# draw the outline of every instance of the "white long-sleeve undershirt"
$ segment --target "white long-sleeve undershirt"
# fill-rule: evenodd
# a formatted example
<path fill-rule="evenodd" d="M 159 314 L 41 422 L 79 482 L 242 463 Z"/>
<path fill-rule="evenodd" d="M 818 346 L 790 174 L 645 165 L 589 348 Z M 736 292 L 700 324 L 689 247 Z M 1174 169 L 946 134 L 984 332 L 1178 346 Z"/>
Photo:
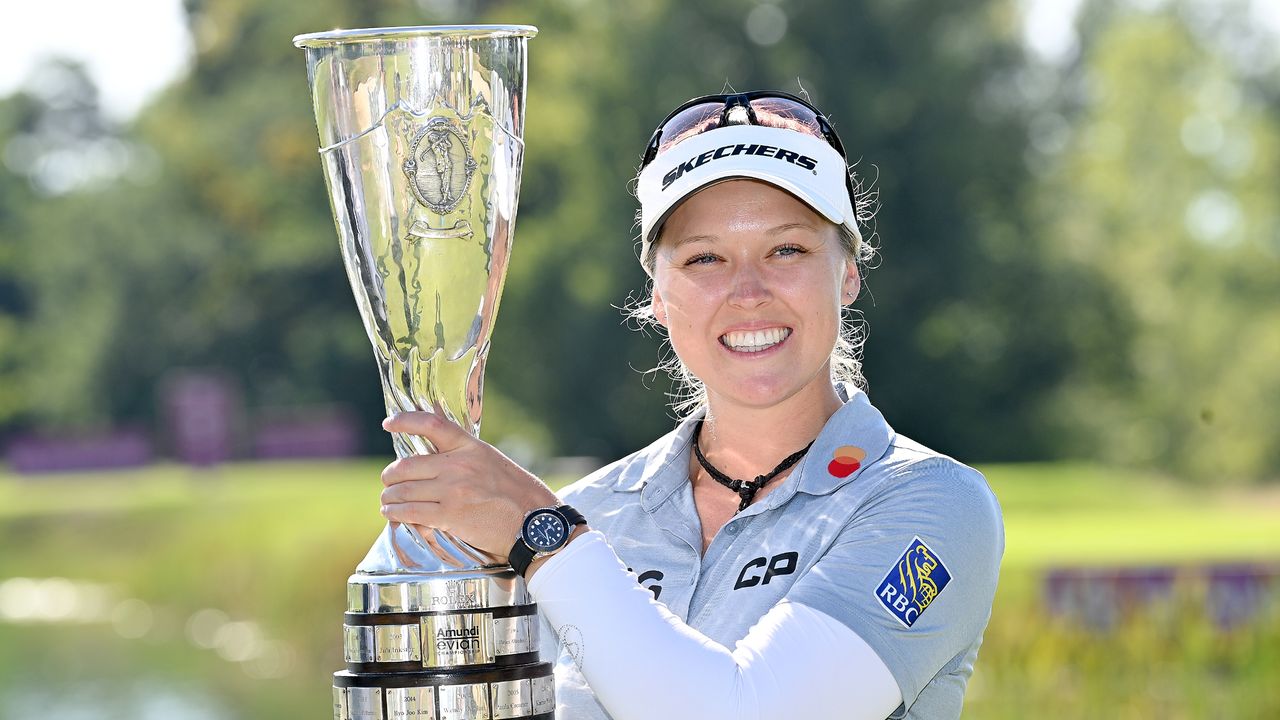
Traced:
<path fill-rule="evenodd" d="M 883 720 L 902 703 L 899 687 L 883 661 L 853 630 L 825 613 L 785 598 L 767 612 L 731 650 L 696 631 L 659 602 L 630 574 L 599 531 L 590 531 L 577 538 L 538 569 L 528 586 L 540 609 L 576 661 L 596 697 L 615 720 L 647 720 L 654 717 L 711 720 L 771 720 L 782 717 L 812 717 Z"/>

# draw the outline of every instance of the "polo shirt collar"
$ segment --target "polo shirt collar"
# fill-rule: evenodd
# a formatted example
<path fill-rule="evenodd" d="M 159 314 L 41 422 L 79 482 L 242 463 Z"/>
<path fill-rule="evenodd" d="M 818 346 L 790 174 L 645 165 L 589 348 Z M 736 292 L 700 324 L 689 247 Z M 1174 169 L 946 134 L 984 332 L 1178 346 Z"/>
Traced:
<path fill-rule="evenodd" d="M 851 384 L 837 383 L 836 389 L 844 403 L 827 422 L 809 450 L 781 488 L 767 496 L 763 504 L 770 508 L 779 506 L 798 491 L 813 495 L 824 495 L 854 481 L 869 467 L 881 459 L 889 448 L 895 433 L 878 410 L 871 403 L 866 393 Z"/>
<path fill-rule="evenodd" d="M 866 393 L 851 384 L 837 383 L 835 387 L 843 403 L 828 421 L 804 457 L 779 488 L 743 512 L 750 513 L 779 506 L 798 491 L 813 495 L 828 494 L 853 481 L 869 466 L 881 458 L 888 449 L 894 434 L 882 415 L 870 402 Z M 623 472 L 613 486 L 616 491 L 641 493 L 642 506 L 650 510 L 660 505 L 676 490 L 689 482 L 688 471 L 693 433 L 706 411 L 704 406 L 685 419 L 672 431 L 640 452 L 638 472 Z"/>
<path fill-rule="evenodd" d="M 640 491 L 642 506 L 649 511 L 663 503 L 671 494 L 689 481 L 688 467 L 693 435 L 700 421 L 705 417 L 706 408 L 702 407 L 685 419 L 672 431 L 641 451 L 638 461 L 642 464 L 639 473 L 623 472 L 614 486 L 615 490 L 626 492 Z"/>

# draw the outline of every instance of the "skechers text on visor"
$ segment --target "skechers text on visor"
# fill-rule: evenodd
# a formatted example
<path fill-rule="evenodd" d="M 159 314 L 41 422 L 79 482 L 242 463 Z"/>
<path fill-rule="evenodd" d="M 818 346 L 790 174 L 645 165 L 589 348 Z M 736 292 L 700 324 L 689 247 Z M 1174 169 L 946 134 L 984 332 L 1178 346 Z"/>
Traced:
<path fill-rule="evenodd" d="M 833 223 L 843 226 L 861 241 L 846 179 L 848 170 L 840 153 L 824 140 L 787 129 L 755 125 L 733 125 L 703 132 L 673 145 L 645 167 L 639 176 L 638 195 L 641 205 L 642 238 L 646 244 L 654 242 L 659 229 L 680 202 L 703 188 L 729 179 L 748 178 L 767 182 L 787 191 Z"/>

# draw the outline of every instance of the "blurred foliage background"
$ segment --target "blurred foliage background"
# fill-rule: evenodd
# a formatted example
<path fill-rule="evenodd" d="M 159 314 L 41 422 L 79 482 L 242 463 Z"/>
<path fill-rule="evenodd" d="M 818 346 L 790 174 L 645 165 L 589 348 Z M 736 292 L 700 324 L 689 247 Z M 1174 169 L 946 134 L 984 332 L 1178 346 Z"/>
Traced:
<path fill-rule="evenodd" d="M 726 87 L 804 90 L 830 115 L 862 177 L 879 193 L 873 238 L 880 252 L 857 305 L 871 328 L 864 361 L 872 398 L 898 431 L 984 469 L 1004 506 L 1009 543 L 999 596 L 967 702 L 970 717 L 1277 717 L 1280 626 L 1277 581 L 1249 623 L 1228 627 L 1204 620 L 1201 564 L 1280 559 L 1280 104 L 1280 41 L 1240 0 L 1084 0 L 1067 51 L 1049 58 L 1028 50 L 1018 0 L 715 0 L 618 3 L 587 0 L 185 0 L 194 54 L 189 70 L 127 121 L 106 114 L 86 68 L 68 60 L 44 65 L 0 109 L 0 444 L 32 431 L 63 438 L 126 426 L 165 436 L 161 386 L 174 368 L 211 369 L 237 381 L 246 408 L 352 407 L 373 460 L 295 465 L 248 463 L 196 470 L 175 466 L 38 481 L 0 474 L 0 679 L 0 716 L 216 718 L 324 716 L 329 672 L 340 667 L 341 582 L 380 527 L 367 483 L 390 454 L 374 363 L 343 272 L 321 170 L 302 54 L 289 43 L 294 34 L 337 27 L 485 22 L 537 24 L 530 46 L 526 160 L 512 262 L 487 368 L 485 438 L 534 460 L 564 456 L 619 457 L 669 429 L 666 378 L 642 372 L 658 363 L 661 340 L 634 332 L 618 308 L 645 291 L 630 182 L 651 129 L 679 101 Z M 1049 611 L 1041 583 L 1053 566 L 1170 564 L 1193 581 L 1157 611 L 1123 624 L 1083 630 Z"/>
<path fill-rule="evenodd" d="M 470 21 L 534 23 L 542 32 L 531 44 L 526 163 L 514 254 L 488 370 L 486 435 L 552 455 L 621 456 L 668 428 L 664 378 L 636 373 L 657 364 L 659 342 L 628 329 L 618 308 L 645 288 L 635 255 L 635 202 L 628 187 L 649 131 L 675 103 L 722 87 L 804 89 L 831 115 L 860 173 L 880 194 L 874 229 L 880 255 L 859 305 L 871 329 L 864 362 L 872 396 L 898 430 L 971 462 L 1075 458 L 1163 469 L 1189 481 L 1232 484 L 1275 480 L 1280 464 L 1280 236 L 1277 40 L 1233 2 L 1087 3 L 1079 13 L 1078 51 L 1050 62 L 1026 51 L 1019 6 L 1010 0 L 922 3 L 720 0 L 700 2 L 408 2 L 188 0 L 196 54 L 191 70 L 126 124 L 106 119 L 84 69 L 68 62 L 45 66 L 22 91 L 0 101 L 0 431 L 158 425 L 156 382 L 171 367 L 220 368 L 241 382 L 249 408 L 333 401 L 359 408 L 368 451 L 382 453 L 380 388 L 338 257 L 300 51 L 288 39 L 315 28 Z"/>

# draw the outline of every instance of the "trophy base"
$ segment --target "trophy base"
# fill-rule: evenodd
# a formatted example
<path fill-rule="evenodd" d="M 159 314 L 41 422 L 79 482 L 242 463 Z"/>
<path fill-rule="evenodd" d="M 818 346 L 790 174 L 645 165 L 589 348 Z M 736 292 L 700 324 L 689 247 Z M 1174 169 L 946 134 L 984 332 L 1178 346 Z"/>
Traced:
<path fill-rule="evenodd" d="M 488 670 L 437 671 L 406 673 L 356 673 L 341 671 L 334 674 L 334 720 L 554 720 L 555 709 L 553 667 L 550 663 L 529 663 L 524 665 Z"/>
<path fill-rule="evenodd" d="M 349 578 L 343 630 L 347 669 L 334 674 L 334 720 L 553 720 L 555 708 L 553 664 L 539 661 L 537 610 L 521 578 L 508 566 L 446 571 L 375 573 L 360 570 Z"/>

